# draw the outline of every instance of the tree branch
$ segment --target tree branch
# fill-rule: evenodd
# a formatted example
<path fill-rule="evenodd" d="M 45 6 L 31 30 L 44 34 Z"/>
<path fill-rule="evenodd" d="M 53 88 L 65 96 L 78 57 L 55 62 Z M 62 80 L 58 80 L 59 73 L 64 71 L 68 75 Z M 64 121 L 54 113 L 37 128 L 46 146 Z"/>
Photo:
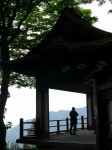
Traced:
<path fill-rule="evenodd" d="M 15 18 L 20 4 L 20 0 L 16 0 L 16 4 L 14 9 L 13 10 L 12 16 L 9 16 L 9 14 L 7 14 L 8 22 L 7 29 L 7 33 L 9 36 L 10 31 L 13 26 L 13 22 Z"/>
<path fill-rule="evenodd" d="M 18 24 L 18 26 L 14 34 L 12 35 L 12 37 L 8 40 L 8 43 L 12 42 L 15 38 L 20 33 L 20 28 L 22 24 L 34 8 L 35 6 L 40 3 L 42 0 L 37 1 L 34 5 L 31 0 L 31 3 L 29 4 L 29 7 L 27 8 L 26 13 L 20 20 Z M 17 0 L 18 1 L 18 0 Z M 31 3 L 32 3 L 32 4 Z"/>

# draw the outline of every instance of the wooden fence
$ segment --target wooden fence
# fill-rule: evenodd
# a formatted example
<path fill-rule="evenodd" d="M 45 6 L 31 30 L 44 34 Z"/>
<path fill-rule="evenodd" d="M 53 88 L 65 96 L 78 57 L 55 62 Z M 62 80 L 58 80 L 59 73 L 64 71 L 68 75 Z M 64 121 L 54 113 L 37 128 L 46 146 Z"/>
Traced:
<path fill-rule="evenodd" d="M 27 137 L 35 137 L 40 134 L 39 131 L 40 131 L 39 126 L 40 128 L 39 124 L 39 120 L 30 122 L 24 122 L 23 118 L 21 118 L 20 121 L 20 138 Z M 66 118 L 67 119 L 57 120 L 50 120 L 49 123 L 49 134 L 58 134 L 64 132 L 69 132 L 70 124 L 70 119 Z M 77 129 L 81 129 L 83 130 L 87 128 L 87 118 L 84 118 L 82 115 L 81 118 L 78 118 L 77 127 Z"/>
<path fill-rule="evenodd" d="M 62 132 L 69 132 L 70 126 L 70 119 L 66 118 L 67 119 L 59 120 L 50 120 L 49 122 L 50 126 L 49 124 L 49 131 L 50 129 L 49 134 L 58 133 L 58 134 Z M 85 130 L 83 129 L 87 128 L 87 118 L 84 118 L 82 115 L 81 118 L 78 118 L 77 127 L 79 129 Z M 54 129 L 55 130 L 52 129 L 53 127 Z M 54 124 L 56 125 L 53 125 Z"/>

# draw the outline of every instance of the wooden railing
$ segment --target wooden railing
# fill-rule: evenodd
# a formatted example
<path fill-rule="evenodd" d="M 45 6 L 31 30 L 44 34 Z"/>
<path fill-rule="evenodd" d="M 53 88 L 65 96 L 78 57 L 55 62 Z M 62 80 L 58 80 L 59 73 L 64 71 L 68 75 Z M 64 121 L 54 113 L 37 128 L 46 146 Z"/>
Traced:
<path fill-rule="evenodd" d="M 40 128 L 40 122 L 39 120 L 30 122 L 24 122 L 23 118 L 21 118 L 20 121 L 20 138 L 27 137 L 36 137 L 40 135 L 39 131 L 40 132 L 39 126 Z M 70 119 L 66 118 L 67 119 L 59 120 L 50 120 L 49 123 L 50 124 L 49 127 L 49 134 L 56 134 L 56 133 L 58 134 L 64 132 L 69 132 L 70 124 Z M 77 129 L 82 129 L 82 130 L 87 128 L 87 118 L 84 118 L 82 115 L 81 118 L 78 118 L 77 127 Z M 27 128 L 26 126 L 27 124 Z"/>
<path fill-rule="evenodd" d="M 50 120 L 49 122 L 50 126 L 49 124 L 49 130 L 50 130 L 49 134 L 58 133 L 58 134 L 62 132 L 69 132 L 70 126 L 70 119 L 66 118 L 67 119 L 59 120 Z M 79 128 L 83 130 L 83 129 L 87 128 L 87 118 L 84 118 L 82 115 L 81 118 L 78 118 L 77 126 L 78 130 Z M 52 129 L 53 127 L 54 129 L 55 130 Z M 54 124 L 56 125 L 53 125 Z"/>

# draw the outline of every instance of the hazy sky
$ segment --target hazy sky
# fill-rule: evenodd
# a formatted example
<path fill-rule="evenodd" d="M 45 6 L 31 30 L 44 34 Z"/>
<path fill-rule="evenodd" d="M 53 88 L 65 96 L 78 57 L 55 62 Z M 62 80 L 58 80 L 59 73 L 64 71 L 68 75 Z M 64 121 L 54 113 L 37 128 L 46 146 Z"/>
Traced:
<path fill-rule="evenodd" d="M 19 123 L 19 118 L 30 119 L 35 118 L 36 106 L 35 108 L 36 100 L 36 93 L 35 89 L 30 89 L 26 88 L 16 89 L 14 87 L 10 87 L 9 90 L 11 97 L 9 98 L 8 99 L 6 106 L 7 109 L 6 116 L 5 122 L 10 121 L 15 125 Z M 72 106 L 78 108 L 86 106 L 86 95 L 84 94 L 82 94 L 70 92 L 61 91 L 57 90 L 49 89 L 49 105 L 50 111 L 66 110 L 70 110 Z"/>
<path fill-rule="evenodd" d="M 7 107 L 6 117 L 5 122 L 10 121 L 15 125 L 19 123 L 19 118 L 29 119 L 34 118 L 35 118 L 35 113 L 36 107 L 35 109 L 36 98 L 36 94 L 34 88 L 33 90 L 26 88 L 16 89 L 13 87 L 12 86 L 9 90 L 11 97 L 9 98 L 8 99 L 6 107 Z M 50 95 L 49 97 L 50 101 L 49 106 L 50 104 L 50 111 L 57 111 L 61 109 L 62 110 L 70 110 L 72 106 L 74 106 L 78 108 L 81 107 L 86 106 L 86 95 L 84 94 L 80 94 L 69 92 L 65 92 L 63 91 L 61 92 L 57 90 L 50 90 Z M 112 32 L 112 15 L 107 15 L 107 12 L 112 6 L 110 3 L 103 5 L 105 6 L 99 7 L 98 6 L 98 5 L 94 3 L 93 5 L 86 5 L 85 8 L 89 8 L 93 10 L 93 15 L 98 16 L 99 20 L 99 22 L 95 23 L 94 26 L 95 26 L 102 29 L 107 31 Z"/>
<path fill-rule="evenodd" d="M 83 107 L 86 106 L 86 94 L 82 94 L 78 93 L 70 92 L 63 91 L 50 89 L 49 91 L 50 95 L 49 93 L 49 98 L 50 102 L 49 103 L 50 111 L 66 110 L 70 110 L 73 106 L 77 108 Z"/>
<path fill-rule="evenodd" d="M 16 89 L 15 87 L 11 87 L 10 89 L 9 87 L 10 96 L 11 94 L 10 98 L 8 98 L 6 106 L 7 110 L 5 117 L 5 122 L 10 121 L 15 125 L 19 123 L 19 119 L 21 118 L 28 119 L 35 118 L 35 113 L 36 111 L 35 107 L 36 101 L 36 94 L 35 89 L 31 89 L 27 88 Z"/>
<path fill-rule="evenodd" d="M 109 32 L 112 32 L 112 14 L 108 14 L 109 9 L 112 9 L 112 4 L 107 0 L 107 3 L 101 6 L 98 6 L 98 3 L 95 2 L 91 4 L 81 5 L 85 7 L 83 8 L 87 8 L 92 10 L 92 15 L 97 16 L 99 20 L 99 21 L 94 24 L 95 27 L 102 29 Z"/>

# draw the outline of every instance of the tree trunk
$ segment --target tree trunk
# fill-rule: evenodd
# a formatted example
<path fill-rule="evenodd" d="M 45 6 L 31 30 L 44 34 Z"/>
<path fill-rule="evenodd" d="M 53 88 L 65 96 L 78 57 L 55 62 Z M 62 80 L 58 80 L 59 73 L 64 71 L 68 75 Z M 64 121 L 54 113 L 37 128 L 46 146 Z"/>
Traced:
<path fill-rule="evenodd" d="M 5 150 L 6 148 L 6 128 L 4 122 L 4 110 L 6 103 L 8 94 L 8 90 L 9 78 L 9 72 L 4 69 L 3 68 L 2 77 L 1 89 L 0 102 L 0 148 L 1 150 Z"/>
<path fill-rule="evenodd" d="M 6 150 L 6 130 L 4 122 L 1 122 L 0 123 L 0 146 L 1 150 Z M 1 121 L 1 118 L 0 120 Z"/>
<path fill-rule="evenodd" d="M 5 150 L 6 148 L 6 128 L 4 122 L 4 111 L 8 95 L 9 78 L 10 74 L 8 73 L 10 73 L 6 68 L 5 70 L 5 66 L 2 66 L 2 74 L 1 87 L 0 102 L 0 150 Z M 3 62 L 6 62 L 10 60 L 9 55 L 9 49 L 7 39 L 5 38 L 5 34 L 3 37 L 3 41 L 1 42 L 3 42 L 1 46 L 1 57 Z"/>
<path fill-rule="evenodd" d="M 4 122 L 4 109 L 6 104 L 8 92 L 9 77 L 9 72 L 4 70 L 3 69 L 2 78 L 1 90 L 0 103 L 0 148 L 1 150 L 5 150 L 6 148 L 6 128 Z"/>

